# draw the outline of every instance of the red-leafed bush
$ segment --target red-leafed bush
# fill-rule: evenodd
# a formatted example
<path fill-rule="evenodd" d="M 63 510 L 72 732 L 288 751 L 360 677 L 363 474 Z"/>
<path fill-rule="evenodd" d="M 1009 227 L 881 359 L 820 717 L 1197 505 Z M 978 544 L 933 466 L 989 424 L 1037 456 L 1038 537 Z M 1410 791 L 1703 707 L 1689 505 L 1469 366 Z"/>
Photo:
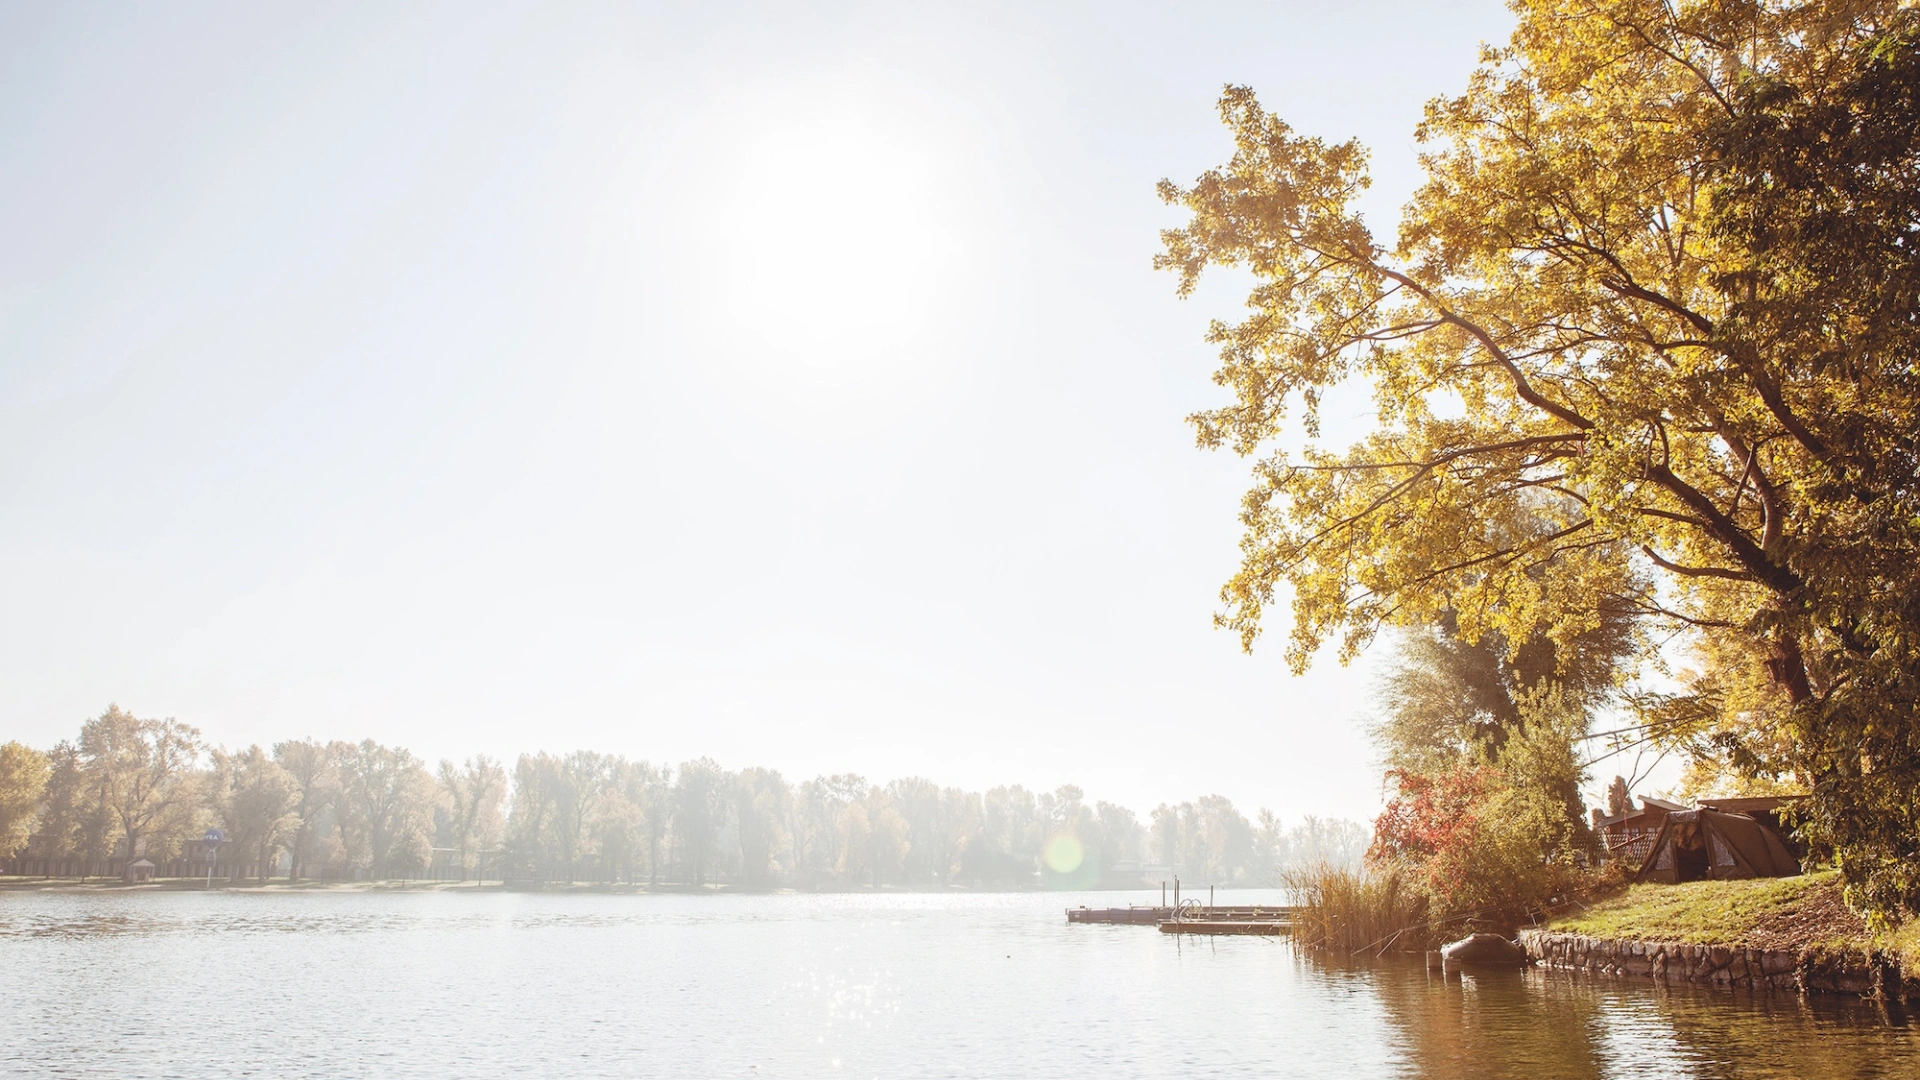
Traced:
<path fill-rule="evenodd" d="M 1424 863 L 1450 859 L 1472 844 L 1488 797 L 1505 784 L 1497 769 L 1463 763 L 1440 776 L 1423 776 L 1400 768 L 1387 771 L 1386 778 L 1399 791 L 1375 821 L 1373 842 L 1368 855 L 1369 860 Z"/>
<path fill-rule="evenodd" d="M 1574 855 L 1576 840 L 1563 808 L 1537 784 L 1516 783 L 1509 772 L 1492 766 L 1463 763 L 1431 777 L 1397 769 L 1387 773 L 1397 792 L 1377 820 L 1369 861 L 1374 868 L 1392 868 L 1412 875 L 1429 901 L 1429 914 L 1443 934 L 1449 924 L 1511 926 L 1573 886 L 1579 873 Z"/>

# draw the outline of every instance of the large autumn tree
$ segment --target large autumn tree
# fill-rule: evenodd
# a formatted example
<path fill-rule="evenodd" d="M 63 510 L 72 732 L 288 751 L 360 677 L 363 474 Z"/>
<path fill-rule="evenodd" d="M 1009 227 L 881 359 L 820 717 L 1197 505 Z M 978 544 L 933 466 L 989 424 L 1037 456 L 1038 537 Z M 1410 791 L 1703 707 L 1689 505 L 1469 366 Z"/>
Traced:
<path fill-rule="evenodd" d="M 47 756 L 20 743 L 11 741 L 0 745 L 0 858 L 10 858 L 25 844 L 39 815 L 50 771 L 50 764 Z"/>
<path fill-rule="evenodd" d="M 202 806 L 204 790 L 198 766 L 205 749 L 198 729 L 171 719 L 141 719 L 115 705 L 82 724 L 73 771 L 55 765 L 54 781 L 80 790 L 56 794 L 49 801 L 72 804 L 79 812 L 76 819 L 87 822 L 107 821 L 118 838 L 116 846 L 126 859 L 125 875 L 131 880 L 133 860 L 143 852 L 154 859 L 184 843 Z M 81 833 L 102 836 L 95 828 L 82 826 Z M 86 843 L 80 849 L 91 856 L 93 843 Z"/>
<path fill-rule="evenodd" d="M 1363 147 L 1301 136 L 1237 87 L 1220 104 L 1236 145 L 1229 163 L 1162 195 L 1191 212 L 1158 261 L 1192 290 L 1208 266 L 1239 266 L 1255 277 L 1245 320 L 1212 326 L 1231 403 L 1194 417 L 1201 443 L 1256 458 L 1239 571 L 1225 587 L 1223 620 L 1251 643 L 1276 597 L 1292 595 L 1291 661 L 1300 667 L 1330 638 L 1351 656 L 1385 625 L 1455 621 L 1465 637 L 1571 644 L 1622 611 L 1638 618 L 1644 653 L 1678 629 L 1717 665 L 1679 716 L 1743 751 L 1748 768 L 1789 771 L 1813 786 L 1810 832 L 1832 848 L 1855 900 L 1884 914 L 1920 908 L 1920 729 L 1913 710 L 1920 683 L 1920 372 L 1920 18 L 1892 0 L 1518 0 L 1512 43 L 1486 52 L 1462 96 L 1432 102 L 1420 130 L 1425 178 L 1392 240 L 1377 236 L 1353 207 L 1368 178 Z M 1372 386 L 1378 423 L 1356 446 L 1284 449 L 1294 424 L 1315 435 L 1319 400 L 1348 379 Z"/>

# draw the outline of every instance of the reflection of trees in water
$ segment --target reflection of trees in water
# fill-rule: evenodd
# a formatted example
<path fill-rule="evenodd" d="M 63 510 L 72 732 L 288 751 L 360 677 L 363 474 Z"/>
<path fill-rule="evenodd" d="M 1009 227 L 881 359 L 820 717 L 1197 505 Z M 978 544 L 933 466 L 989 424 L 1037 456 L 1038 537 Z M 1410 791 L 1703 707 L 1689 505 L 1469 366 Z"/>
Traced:
<path fill-rule="evenodd" d="M 1707 1078 L 1792 1078 L 1796 1080 L 1845 1080 L 1920 1076 L 1920 1031 L 1905 1012 L 1847 996 L 1810 996 L 1690 987 L 1644 989 L 1603 987 L 1597 990 L 1623 1005 L 1633 996 L 1657 1009 L 1675 1058 L 1687 1062 L 1687 1068 L 1666 1075 Z M 1626 1076 L 1635 1061 L 1625 1060 L 1613 1074 Z M 1627 1012 L 1625 1007 L 1608 1009 L 1610 1015 Z"/>
<path fill-rule="evenodd" d="M 1907 1017 L 1861 1001 L 1595 980 L 1562 972 L 1493 970 L 1444 979 L 1416 962 L 1397 960 L 1374 965 L 1371 976 L 1407 1076 L 1431 1080 L 1622 1080 L 1630 1078 L 1845 1080 L 1920 1076 L 1920 1030 Z"/>
<path fill-rule="evenodd" d="M 1599 1004 L 1588 995 L 1569 992 L 1519 971 L 1490 971 L 1452 978 L 1426 973 L 1420 964 L 1401 961 L 1381 964 L 1376 970 L 1376 983 L 1389 1023 L 1398 1031 L 1408 1075 L 1426 1080 L 1465 1078 L 1492 1080 L 1596 1080 L 1605 1076 L 1593 1037 Z"/>

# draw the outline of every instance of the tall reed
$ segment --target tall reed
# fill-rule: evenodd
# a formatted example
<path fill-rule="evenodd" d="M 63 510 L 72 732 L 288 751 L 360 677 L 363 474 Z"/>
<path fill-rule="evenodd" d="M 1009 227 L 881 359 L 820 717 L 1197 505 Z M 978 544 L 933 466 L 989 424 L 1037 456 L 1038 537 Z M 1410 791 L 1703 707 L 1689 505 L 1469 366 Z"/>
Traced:
<path fill-rule="evenodd" d="M 1355 953 L 1376 953 L 1422 949 L 1428 945 L 1428 901 L 1401 869 L 1392 865 L 1355 869 L 1322 863 L 1295 867 L 1282 874 L 1281 883 L 1293 896 L 1292 936 L 1296 942 L 1312 947 Z"/>

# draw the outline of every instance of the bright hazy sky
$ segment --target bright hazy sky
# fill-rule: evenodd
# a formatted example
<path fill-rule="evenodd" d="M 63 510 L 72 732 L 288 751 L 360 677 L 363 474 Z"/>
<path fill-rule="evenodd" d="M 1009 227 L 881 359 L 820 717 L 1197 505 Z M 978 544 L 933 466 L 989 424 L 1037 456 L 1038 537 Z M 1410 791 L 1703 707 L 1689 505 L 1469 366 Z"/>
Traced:
<path fill-rule="evenodd" d="M 1370 816 L 1379 775 L 1363 733 L 1369 665 L 1288 675 L 1280 625 L 1251 658 L 1209 621 L 1235 558 L 1244 461 L 1196 450 L 1183 416 L 1220 399 L 1203 325 L 1239 301 L 1227 284 L 1184 304 L 1150 267 L 1159 229 L 1179 219 L 1153 195 L 1158 177 L 1186 180 L 1231 152 L 1213 105 L 1223 82 L 1244 82 L 1304 132 L 1365 140 L 1375 151 L 1371 219 L 1386 230 L 1414 184 L 1413 128 L 1425 99 L 1461 89 L 1481 41 L 1504 39 L 1511 20 L 1499 2 L 1082 4 L 0 5 L 0 736 L 48 746 L 111 703 L 196 724 L 216 743 L 369 736 L 437 757 L 583 748 L 776 767 L 796 781 L 826 771 L 1050 788 L 1066 781 L 1138 809 L 1216 791 L 1252 810 Z"/>

